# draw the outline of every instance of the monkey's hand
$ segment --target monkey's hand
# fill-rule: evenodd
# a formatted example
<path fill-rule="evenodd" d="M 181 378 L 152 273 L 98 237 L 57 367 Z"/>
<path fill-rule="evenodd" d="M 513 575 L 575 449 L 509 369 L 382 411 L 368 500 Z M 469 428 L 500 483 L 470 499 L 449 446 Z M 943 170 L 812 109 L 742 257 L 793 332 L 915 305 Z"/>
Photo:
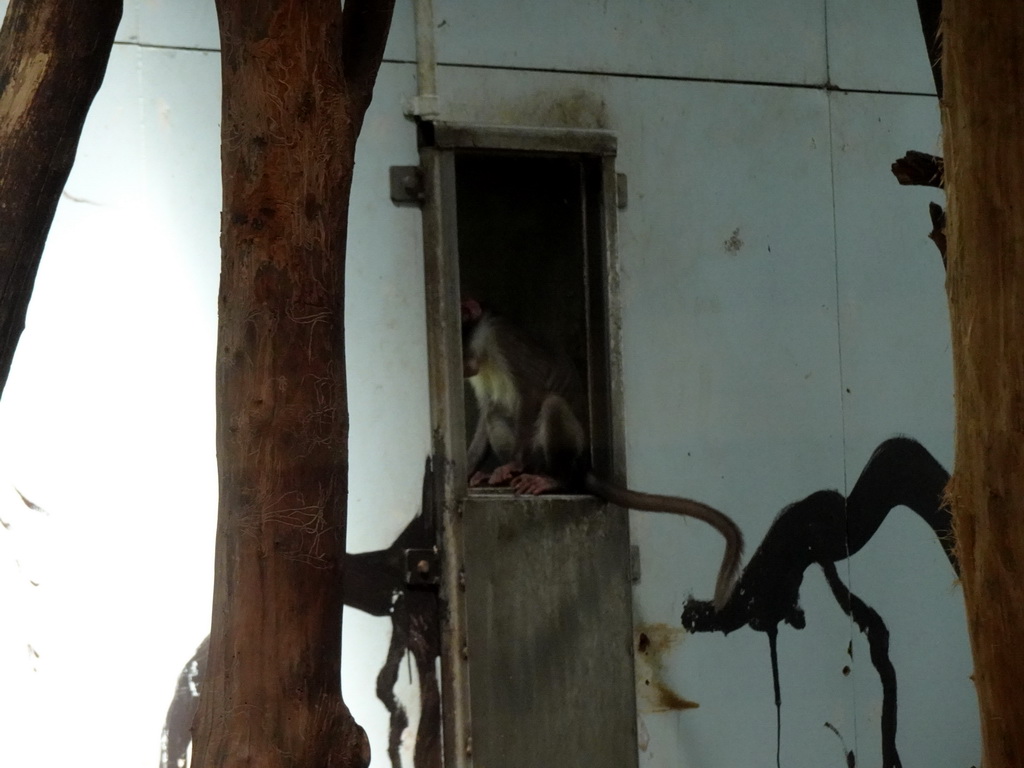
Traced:
<path fill-rule="evenodd" d="M 496 468 L 491 474 L 488 481 L 490 485 L 501 485 L 506 484 L 518 475 L 523 471 L 523 466 L 521 462 L 517 461 L 511 461 Z"/>
<path fill-rule="evenodd" d="M 469 478 L 468 483 L 469 487 L 476 487 L 482 484 L 489 476 L 489 474 L 481 471 L 475 471 Z"/>
<path fill-rule="evenodd" d="M 517 494 L 539 495 L 543 493 L 555 490 L 560 487 L 559 483 L 552 477 L 543 475 L 529 474 L 520 474 L 511 481 L 510 485 Z"/>

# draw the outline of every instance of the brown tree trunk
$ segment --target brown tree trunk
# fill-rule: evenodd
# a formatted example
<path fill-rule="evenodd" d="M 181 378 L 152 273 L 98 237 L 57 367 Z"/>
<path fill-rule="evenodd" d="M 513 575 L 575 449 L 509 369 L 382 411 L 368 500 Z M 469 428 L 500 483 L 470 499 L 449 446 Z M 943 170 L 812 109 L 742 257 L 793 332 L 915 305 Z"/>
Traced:
<path fill-rule="evenodd" d="M 340 662 L 347 482 L 347 417 L 343 316 L 346 225 L 355 143 L 383 51 L 393 1 L 347 0 L 344 18 L 339 0 L 218 0 L 223 72 L 222 158 L 224 187 L 219 339 L 217 361 L 217 446 L 220 486 L 213 617 L 207 677 L 203 680 L 194 740 L 194 765 L 198 768 L 367 765 L 369 744 L 340 697 Z"/>
<path fill-rule="evenodd" d="M 1024 765 L 1024 583 L 1024 129 L 1024 4 L 1019 0 L 946 0 L 943 30 L 943 62 L 946 187 L 949 201 L 947 282 L 952 326 L 956 408 L 955 472 L 949 490 L 975 667 L 974 678 L 980 703 L 984 768 L 1019 768 Z"/>
<path fill-rule="evenodd" d="M 0 394 L 4 388 L 21 332 L 42 252 L 58 202 L 73 163 L 87 112 L 102 82 L 122 11 L 122 0 L 11 0 L 0 33 L 0 256 Z"/>

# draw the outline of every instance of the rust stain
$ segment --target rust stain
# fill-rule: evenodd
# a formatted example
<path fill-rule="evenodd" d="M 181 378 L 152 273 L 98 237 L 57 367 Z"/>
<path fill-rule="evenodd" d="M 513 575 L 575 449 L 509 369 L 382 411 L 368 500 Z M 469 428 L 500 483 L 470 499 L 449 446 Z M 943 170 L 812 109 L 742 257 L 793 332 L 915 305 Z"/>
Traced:
<path fill-rule="evenodd" d="M 678 645 L 687 632 L 681 627 L 676 627 L 663 623 L 651 623 L 638 626 L 637 632 L 637 647 L 640 652 L 652 655 L 660 655 Z"/>
<path fill-rule="evenodd" d="M 653 711 L 666 711 L 692 709 L 699 708 L 700 704 L 684 698 L 667 687 L 664 683 L 658 682 L 653 687 L 657 706 Z"/>
<path fill-rule="evenodd" d="M 685 630 L 662 623 L 653 623 L 638 626 L 635 637 L 635 665 L 638 702 L 641 711 L 651 713 L 691 709 L 699 707 L 698 703 L 683 697 L 664 682 L 662 672 L 665 658 L 679 643 L 685 635 Z"/>

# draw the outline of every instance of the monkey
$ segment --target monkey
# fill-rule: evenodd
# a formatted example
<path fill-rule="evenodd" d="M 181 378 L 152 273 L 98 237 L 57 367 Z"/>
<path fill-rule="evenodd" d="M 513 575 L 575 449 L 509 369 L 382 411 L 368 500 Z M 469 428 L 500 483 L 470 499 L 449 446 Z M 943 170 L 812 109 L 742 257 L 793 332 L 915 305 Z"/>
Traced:
<path fill-rule="evenodd" d="M 584 426 L 585 390 L 569 358 L 549 351 L 507 319 L 482 306 L 476 299 L 468 298 L 460 302 L 464 376 L 472 388 L 479 412 L 475 429 L 467 449 L 468 485 L 509 485 L 516 494 L 537 495 L 553 491 L 575 492 L 581 490 L 624 508 L 688 516 L 708 523 L 725 538 L 726 548 L 717 578 L 713 604 L 718 611 L 729 601 L 737 577 L 743 549 L 743 536 L 737 524 L 727 515 L 710 506 L 687 498 L 641 493 L 598 478 L 589 466 L 588 437 Z M 500 463 L 490 472 L 481 471 L 481 465 L 489 453 Z"/>

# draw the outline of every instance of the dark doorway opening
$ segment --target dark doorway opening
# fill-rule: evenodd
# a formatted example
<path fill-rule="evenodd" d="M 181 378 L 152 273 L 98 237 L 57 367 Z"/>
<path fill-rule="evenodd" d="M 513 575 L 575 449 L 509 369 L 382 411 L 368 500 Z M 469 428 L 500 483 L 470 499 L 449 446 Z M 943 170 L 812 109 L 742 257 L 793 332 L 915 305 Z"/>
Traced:
<path fill-rule="evenodd" d="M 604 248 L 601 218 L 603 200 L 599 160 L 582 155 L 465 151 L 455 155 L 457 241 L 461 295 L 475 297 L 508 318 L 551 351 L 569 358 L 585 383 L 588 395 L 587 417 L 594 466 L 599 466 L 607 452 L 609 415 L 599 405 L 607 402 L 608 382 L 607 361 Z M 465 401 L 467 429 L 471 432 L 476 419 L 475 399 L 467 393 Z"/>

